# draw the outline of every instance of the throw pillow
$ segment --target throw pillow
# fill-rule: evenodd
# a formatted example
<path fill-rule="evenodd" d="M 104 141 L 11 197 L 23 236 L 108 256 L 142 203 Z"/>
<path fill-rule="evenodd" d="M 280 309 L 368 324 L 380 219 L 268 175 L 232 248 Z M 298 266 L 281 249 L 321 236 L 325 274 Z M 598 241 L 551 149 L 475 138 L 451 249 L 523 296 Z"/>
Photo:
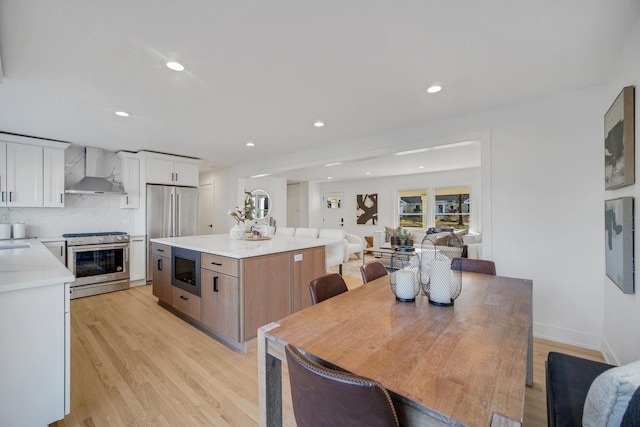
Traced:
<path fill-rule="evenodd" d="M 632 363 L 618 367 L 610 369 L 599 375 L 590 386 L 585 402 L 583 410 L 583 427 L 605 427 L 620 426 L 626 409 L 633 394 L 640 385 L 640 360 Z"/>
<path fill-rule="evenodd" d="M 386 234 L 385 242 L 389 242 L 391 238 L 391 236 L 393 236 L 395 232 L 395 228 L 393 227 L 389 227 L 385 226 L 385 230 Z"/>

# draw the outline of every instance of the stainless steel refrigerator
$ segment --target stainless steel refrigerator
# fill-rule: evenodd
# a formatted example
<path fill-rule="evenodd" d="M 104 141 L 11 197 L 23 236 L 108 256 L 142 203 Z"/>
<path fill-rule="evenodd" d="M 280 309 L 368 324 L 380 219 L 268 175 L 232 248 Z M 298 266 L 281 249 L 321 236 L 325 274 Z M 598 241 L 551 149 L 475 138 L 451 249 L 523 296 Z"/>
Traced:
<path fill-rule="evenodd" d="M 152 280 L 153 269 L 150 239 L 155 238 L 189 236 L 197 234 L 198 226 L 198 202 L 199 192 L 197 187 L 184 187 L 148 184 L 146 191 L 146 207 L 147 263 L 147 273 L 146 278 L 147 282 Z"/>

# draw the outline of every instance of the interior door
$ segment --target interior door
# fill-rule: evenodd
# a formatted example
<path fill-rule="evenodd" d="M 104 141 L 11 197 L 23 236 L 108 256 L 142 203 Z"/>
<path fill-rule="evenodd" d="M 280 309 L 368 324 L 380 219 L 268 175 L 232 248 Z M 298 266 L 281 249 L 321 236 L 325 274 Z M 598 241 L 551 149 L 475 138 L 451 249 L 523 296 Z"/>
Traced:
<path fill-rule="evenodd" d="M 344 193 L 340 192 L 333 193 L 323 193 L 323 228 L 332 229 L 338 229 L 344 227 Z"/>
<path fill-rule="evenodd" d="M 199 234 L 203 235 L 206 234 L 213 234 L 213 219 L 214 197 L 214 183 L 210 184 L 199 185 Z"/>

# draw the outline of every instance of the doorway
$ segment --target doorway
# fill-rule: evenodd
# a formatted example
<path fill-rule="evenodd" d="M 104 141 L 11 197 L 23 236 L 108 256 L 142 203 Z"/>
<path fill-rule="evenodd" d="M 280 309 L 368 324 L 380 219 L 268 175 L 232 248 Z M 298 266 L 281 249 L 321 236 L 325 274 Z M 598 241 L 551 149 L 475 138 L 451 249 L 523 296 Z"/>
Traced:
<path fill-rule="evenodd" d="M 341 192 L 335 193 L 323 193 L 323 228 L 332 229 L 336 229 L 344 227 L 344 193 Z"/>
<path fill-rule="evenodd" d="M 203 235 L 208 234 L 213 234 L 213 223 L 214 191 L 214 183 L 209 184 L 204 184 L 199 186 L 199 234 Z"/>

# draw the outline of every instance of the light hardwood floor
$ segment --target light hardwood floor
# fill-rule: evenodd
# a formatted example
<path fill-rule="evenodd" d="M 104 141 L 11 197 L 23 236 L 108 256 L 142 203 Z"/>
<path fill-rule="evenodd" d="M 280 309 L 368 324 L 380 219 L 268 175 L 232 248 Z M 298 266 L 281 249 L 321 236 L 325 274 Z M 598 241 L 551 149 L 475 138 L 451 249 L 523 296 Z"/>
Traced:
<path fill-rule="evenodd" d="M 258 415 L 257 400 L 257 351 L 244 354 L 231 350 L 159 307 L 149 285 L 118 292 L 73 300 L 71 304 L 72 333 L 71 346 L 71 414 L 53 426 L 239 426 L 257 426 Z M 546 410 L 544 380 L 544 362 L 549 351 L 559 351 L 602 361 L 600 353 L 534 338 L 534 386 L 526 390 L 524 427 L 546 426 Z M 285 406 L 284 411 L 285 425 L 294 425 L 289 396 L 287 371 L 283 371 Z"/>

